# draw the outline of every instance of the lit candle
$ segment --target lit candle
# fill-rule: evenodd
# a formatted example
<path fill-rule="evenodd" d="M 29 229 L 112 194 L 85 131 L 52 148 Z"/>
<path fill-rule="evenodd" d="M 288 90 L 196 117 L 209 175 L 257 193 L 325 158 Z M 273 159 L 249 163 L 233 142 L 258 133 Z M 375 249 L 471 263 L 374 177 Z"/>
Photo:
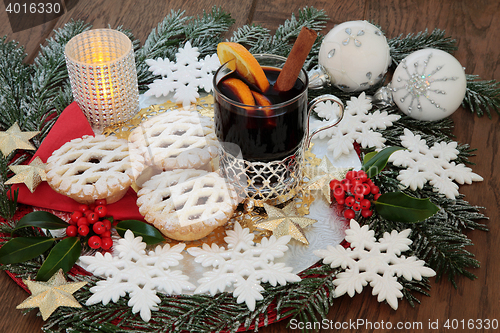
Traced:
<path fill-rule="evenodd" d="M 129 38 L 124 34 L 118 31 L 110 29 L 96 29 L 84 32 L 72 38 L 66 45 L 65 52 L 67 66 L 74 98 L 92 125 L 99 128 L 123 122 L 129 119 L 139 111 L 139 96 L 134 55 L 132 44 Z"/>

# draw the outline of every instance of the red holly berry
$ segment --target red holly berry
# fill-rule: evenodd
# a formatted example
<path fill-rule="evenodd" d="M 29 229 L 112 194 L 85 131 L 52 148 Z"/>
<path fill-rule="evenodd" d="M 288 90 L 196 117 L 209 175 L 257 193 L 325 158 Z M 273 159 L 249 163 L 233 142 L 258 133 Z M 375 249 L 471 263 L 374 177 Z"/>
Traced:
<path fill-rule="evenodd" d="M 340 183 L 342 184 L 345 191 L 348 191 L 351 185 L 351 184 L 350 180 L 346 179 L 342 179 Z"/>
<path fill-rule="evenodd" d="M 77 226 L 85 225 L 89 225 L 89 223 L 87 219 L 87 218 L 82 216 L 82 217 L 78 219 L 77 224 Z"/>
<path fill-rule="evenodd" d="M 336 200 L 341 199 L 345 197 L 345 191 L 341 188 L 343 187 L 337 187 L 336 189 L 335 187 L 334 193 L 335 194 L 333 194 Z"/>
<path fill-rule="evenodd" d="M 89 211 L 89 209 L 88 205 L 82 204 L 78 206 L 78 210 L 83 213 L 84 211 L 85 213 L 88 209 Z"/>
<path fill-rule="evenodd" d="M 363 195 L 367 196 L 368 195 L 370 194 L 371 188 L 368 184 L 364 183 L 362 184 L 363 190 Z"/>
<path fill-rule="evenodd" d="M 108 230 L 106 231 L 101 234 L 100 235 L 101 238 L 110 237 L 111 237 L 111 232 Z"/>
<path fill-rule="evenodd" d="M 334 190 L 336 186 L 340 185 L 340 181 L 336 179 L 334 179 L 330 181 L 329 185 L 331 190 Z"/>
<path fill-rule="evenodd" d="M 364 192 L 364 188 L 361 183 L 358 183 L 354 184 L 352 191 L 355 194 L 363 194 Z"/>
<path fill-rule="evenodd" d="M 355 201 L 354 197 L 350 196 L 346 198 L 345 199 L 345 205 L 349 207 L 353 207 L 352 206 L 355 202 Z"/>
<path fill-rule="evenodd" d="M 101 221 L 104 225 L 106 229 L 106 230 L 110 230 L 112 225 L 110 221 L 107 219 L 105 219 Z"/>
<path fill-rule="evenodd" d="M 88 211 L 91 212 L 87 214 L 86 217 L 89 223 L 92 224 L 96 223 L 99 219 L 99 217 L 96 213 Z"/>
<path fill-rule="evenodd" d="M 95 235 L 93 236 L 92 236 L 88 239 L 88 243 L 89 247 L 93 248 L 94 249 L 99 249 L 97 248 L 101 247 L 101 238 L 99 236 Z"/>
<path fill-rule="evenodd" d="M 360 170 L 359 172 L 358 170 L 357 177 L 362 180 L 360 181 L 366 182 L 368 178 L 366 172 L 362 170 Z"/>
<path fill-rule="evenodd" d="M 348 171 L 345 176 L 345 179 L 351 180 L 355 177 L 354 172 L 355 171 L 350 170 L 352 171 Z"/>
<path fill-rule="evenodd" d="M 105 217 L 107 214 L 107 210 L 106 206 L 100 205 L 95 208 L 94 212 L 101 218 Z"/>
<path fill-rule="evenodd" d="M 357 202 L 360 203 L 363 199 L 364 201 L 364 195 L 362 194 L 357 193 L 354 197 Z"/>
<path fill-rule="evenodd" d="M 106 228 L 103 223 L 99 221 L 99 222 L 94 223 L 92 228 L 95 233 L 97 234 L 101 234 L 106 231 Z"/>
<path fill-rule="evenodd" d="M 95 201 L 95 205 L 98 206 L 106 206 L 107 204 L 106 199 L 99 199 Z"/>
<path fill-rule="evenodd" d="M 357 202 L 356 202 L 352 205 L 352 209 L 355 211 L 359 211 L 361 208 L 359 203 Z"/>
<path fill-rule="evenodd" d="M 360 205 L 362 209 L 367 209 L 371 207 L 371 203 L 370 200 L 366 199 L 364 199 L 360 201 Z"/>
<path fill-rule="evenodd" d="M 374 186 L 371 187 L 371 192 L 372 194 L 376 194 L 379 193 L 379 187 L 374 185 Z"/>
<path fill-rule="evenodd" d="M 97 206 L 93 203 L 89 205 L 89 210 L 93 212 L 94 212 L 94 211 L 96 207 Z"/>
<path fill-rule="evenodd" d="M 81 236 L 85 236 L 89 233 L 90 229 L 89 229 L 88 225 L 83 224 L 78 227 L 78 232 Z"/>
<path fill-rule="evenodd" d="M 375 201 L 379 199 L 378 198 L 382 195 L 379 193 L 378 193 L 374 195 L 374 199 Z"/>
<path fill-rule="evenodd" d="M 352 209 L 348 209 L 344 211 L 344 217 L 349 220 L 354 218 L 355 217 L 355 213 Z"/>
<path fill-rule="evenodd" d="M 81 211 L 75 211 L 71 214 L 71 218 L 70 223 L 72 224 L 76 224 L 79 218 L 81 218 L 83 215 Z"/>
<path fill-rule="evenodd" d="M 106 250 L 110 248 L 113 244 L 113 240 L 109 237 L 102 237 L 101 241 L 101 245 L 102 249 Z"/>
<path fill-rule="evenodd" d="M 356 178 L 352 181 L 352 185 L 353 191 L 358 190 L 359 190 L 359 189 L 363 183 L 362 181 L 357 178 Z"/>
<path fill-rule="evenodd" d="M 361 215 L 365 218 L 371 217 L 373 214 L 372 210 L 368 209 L 362 209 L 361 211 Z"/>
<path fill-rule="evenodd" d="M 342 199 L 336 199 L 337 204 L 341 206 L 343 206 L 345 203 L 345 198 L 340 198 Z"/>
<path fill-rule="evenodd" d="M 74 225 L 69 225 L 66 229 L 66 235 L 70 237 L 75 237 L 77 235 L 78 231 L 77 227 Z"/>

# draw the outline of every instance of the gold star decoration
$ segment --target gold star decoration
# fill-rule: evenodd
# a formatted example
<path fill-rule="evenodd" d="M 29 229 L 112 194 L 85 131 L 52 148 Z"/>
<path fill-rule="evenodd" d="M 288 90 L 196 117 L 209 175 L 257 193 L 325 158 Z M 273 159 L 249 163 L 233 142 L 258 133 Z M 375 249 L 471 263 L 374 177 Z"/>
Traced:
<path fill-rule="evenodd" d="M 46 181 L 45 163 L 37 156 L 29 165 L 14 165 L 9 167 L 16 175 L 4 183 L 9 184 L 24 183 L 32 193 L 34 192 L 37 187 L 42 181 Z"/>
<path fill-rule="evenodd" d="M 334 166 L 325 155 L 321 160 L 320 164 L 316 167 L 306 166 L 304 170 L 306 177 L 310 180 L 305 184 L 305 188 L 313 190 L 320 190 L 327 202 L 331 204 L 330 189 L 329 184 L 332 179 L 336 179 L 340 180 L 344 179 L 347 172 L 353 168 L 341 168 Z"/>
<path fill-rule="evenodd" d="M 58 307 L 63 306 L 80 308 L 81 306 L 72 294 L 76 291 L 88 283 L 84 282 L 67 283 L 61 268 L 60 270 L 51 277 L 48 282 L 43 282 L 28 280 L 22 280 L 24 282 L 32 293 L 33 294 L 15 308 L 17 309 L 32 308 L 39 307 L 43 320 L 46 320 Z"/>
<path fill-rule="evenodd" d="M 266 220 L 256 223 L 255 227 L 272 231 L 277 238 L 285 235 L 289 235 L 293 238 L 307 245 L 309 244 L 304 232 L 303 228 L 313 224 L 318 221 L 313 219 L 300 216 L 293 201 L 282 209 L 280 209 L 264 203 L 264 207 L 268 216 Z"/>
<path fill-rule="evenodd" d="M 0 131 L 0 149 L 4 156 L 6 156 L 16 149 L 33 150 L 37 149 L 28 141 L 33 137 L 40 133 L 39 131 L 25 132 L 21 131 L 19 126 L 16 121 L 7 131 Z"/>

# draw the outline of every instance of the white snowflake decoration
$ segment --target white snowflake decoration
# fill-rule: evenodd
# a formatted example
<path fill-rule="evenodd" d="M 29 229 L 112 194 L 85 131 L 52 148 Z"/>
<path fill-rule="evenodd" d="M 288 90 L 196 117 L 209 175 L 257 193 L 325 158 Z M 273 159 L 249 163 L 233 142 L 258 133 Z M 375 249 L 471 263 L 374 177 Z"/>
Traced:
<path fill-rule="evenodd" d="M 368 113 L 372 106 L 369 99 L 367 99 L 364 92 L 357 97 L 352 97 L 347 103 L 342 121 L 336 126 L 330 129 L 318 133 L 320 138 L 332 137 L 328 142 L 328 149 L 332 151 L 334 159 L 338 159 L 342 154 L 348 154 L 355 149 L 353 144 L 355 141 L 365 148 L 371 147 L 382 148 L 386 140 L 381 136 L 383 134 L 373 131 L 377 129 L 385 129 L 390 126 L 396 121 L 400 119 L 399 115 L 392 114 L 390 115 L 385 111 L 381 112 L 377 110 L 372 113 Z M 326 125 L 328 119 L 330 119 L 338 109 L 337 104 L 333 105 L 324 102 L 319 104 L 315 109 L 319 116 L 327 119 L 321 122 L 321 126 Z"/>
<path fill-rule="evenodd" d="M 386 232 L 383 237 L 377 241 L 374 236 L 374 231 L 368 229 L 367 225 L 360 227 L 356 221 L 351 218 L 350 229 L 346 230 L 346 241 L 350 242 L 351 248 L 345 248 L 341 245 L 334 246 L 327 246 L 327 250 L 318 250 L 314 252 L 318 257 L 324 258 L 322 263 L 329 264 L 332 268 L 339 267 L 346 270 L 338 274 L 333 282 L 336 287 L 334 296 L 339 297 L 347 293 L 352 297 L 357 293 L 361 293 L 363 287 L 370 283 L 373 295 L 378 295 L 378 302 L 386 301 L 395 311 L 398 307 L 398 299 L 403 297 L 402 291 L 403 287 L 396 279 L 402 275 L 407 281 L 415 280 L 419 281 L 424 277 L 430 277 L 435 276 L 435 271 L 430 268 L 424 266 L 425 262 L 414 256 L 407 258 L 400 253 L 408 250 L 412 241 L 407 238 L 412 229 L 407 229 L 401 232 L 394 230 L 390 233 Z"/>
<path fill-rule="evenodd" d="M 188 253 L 195 256 L 195 262 L 201 263 L 203 267 L 213 266 L 213 270 L 205 272 L 202 278 L 198 280 L 199 285 L 194 293 L 204 293 L 209 292 L 212 296 L 219 292 L 224 292 L 227 287 L 234 286 L 233 296 L 237 299 L 237 303 L 245 302 L 250 311 L 254 311 L 256 302 L 263 299 L 261 292 L 265 289 L 261 286 L 261 282 L 269 282 L 272 286 L 284 285 L 288 282 L 300 282 L 300 277 L 292 273 L 292 267 L 288 267 L 283 263 L 274 263 L 274 259 L 283 256 L 288 249 L 287 243 L 291 240 L 289 235 L 276 239 L 275 235 L 268 238 L 262 238 L 261 244 L 253 242 L 254 235 L 250 233 L 248 228 L 244 229 L 236 222 L 233 230 L 228 230 L 224 239 L 228 245 L 226 249 L 215 244 L 209 245 L 203 243 L 202 248 L 187 248 Z"/>
<path fill-rule="evenodd" d="M 92 305 L 101 302 L 105 306 L 111 301 L 116 302 L 122 297 L 129 293 L 130 299 L 128 303 L 134 313 L 140 312 L 141 319 L 147 322 L 151 319 L 151 311 L 156 311 L 158 305 L 161 301 L 156 292 L 164 292 L 168 294 L 179 294 L 184 290 L 193 290 L 195 286 L 187 281 L 189 277 L 182 274 L 181 270 L 171 271 L 169 267 L 176 266 L 183 257 L 181 253 L 185 247 L 185 244 L 179 244 L 172 247 L 168 244 L 156 247 L 154 251 L 146 252 L 146 243 L 142 242 L 142 237 L 135 237 L 131 231 L 127 230 L 123 239 L 120 239 L 115 251 L 119 252 L 118 256 L 113 256 L 109 253 L 102 254 L 98 252 L 93 256 L 82 256 L 79 260 L 88 265 L 87 270 L 98 276 L 105 277 L 106 280 L 99 281 L 89 290 L 94 294 L 87 300 L 86 305 Z"/>
<path fill-rule="evenodd" d="M 397 179 L 404 185 L 414 190 L 418 188 L 422 188 L 427 181 L 434 187 L 435 191 L 443 194 L 448 198 L 453 199 L 459 195 L 458 185 L 452 181 L 454 180 L 460 184 L 470 184 L 474 181 L 483 181 L 482 177 L 472 172 L 472 169 L 467 167 L 463 164 L 456 164 L 450 161 L 457 158 L 459 152 L 456 148 L 458 144 L 455 142 L 446 143 L 446 142 L 435 143 L 433 147 L 428 147 L 425 140 L 421 139 L 421 135 L 415 135 L 409 130 L 405 128 L 404 133 L 401 137 L 402 145 L 408 149 L 397 151 L 390 156 L 389 161 L 398 166 L 406 167 L 406 170 L 401 170 Z"/>
<path fill-rule="evenodd" d="M 148 69 L 155 75 L 163 76 L 161 79 L 156 79 L 153 83 L 149 85 L 149 90 L 144 94 L 158 97 L 162 96 L 167 96 L 170 92 L 174 92 L 174 101 L 177 103 L 182 103 L 184 107 L 194 103 L 199 96 L 198 90 L 203 89 L 208 93 L 212 91 L 213 87 L 213 72 L 220 67 L 220 63 L 216 54 L 209 56 L 208 55 L 203 59 L 198 60 L 199 53 L 197 47 L 192 47 L 189 40 L 183 48 L 179 48 L 178 53 L 176 53 L 176 62 L 172 62 L 168 59 L 159 58 L 155 60 L 151 59 L 146 59 L 146 64 L 151 67 Z"/>

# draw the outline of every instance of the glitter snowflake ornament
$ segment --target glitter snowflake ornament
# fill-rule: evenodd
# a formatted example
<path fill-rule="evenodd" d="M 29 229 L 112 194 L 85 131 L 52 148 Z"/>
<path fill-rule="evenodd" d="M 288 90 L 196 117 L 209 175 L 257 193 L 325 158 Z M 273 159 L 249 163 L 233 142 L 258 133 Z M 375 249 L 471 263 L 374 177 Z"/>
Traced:
<path fill-rule="evenodd" d="M 163 76 L 161 79 L 157 79 L 149 85 L 149 89 L 145 94 L 149 96 L 153 95 L 157 97 L 166 96 L 173 91 L 174 95 L 174 101 L 185 106 L 195 103 L 199 95 L 198 90 L 203 89 L 208 93 L 212 91 L 212 86 L 213 72 L 220 67 L 220 63 L 216 54 L 208 55 L 203 59 L 197 60 L 200 54 L 197 47 L 192 47 L 189 40 L 183 48 L 179 48 L 178 53 L 176 53 L 176 62 L 169 61 L 171 60 L 159 58 L 155 60 L 151 59 L 146 59 L 146 64 L 151 67 L 148 69 L 155 75 Z"/>
<path fill-rule="evenodd" d="M 457 158 L 459 152 L 456 148 L 458 142 L 436 142 L 432 147 L 428 147 L 425 140 L 421 139 L 421 135 L 417 135 L 405 128 L 404 133 L 401 137 L 402 145 L 408 149 L 394 152 L 389 159 L 394 165 L 408 168 L 405 170 L 401 170 L 397 179 L 404 185 L 414 190 L 418 188 L 422 188 L 426 182 L 433 186 L 435 191 L 443 194 L 450 199 L 454 199 L 459 195 L 458 186 L 453 180 L 461 184 L 470 184 L 474 181 L 483 181 L 482 177 L 472 172 L 472 169 L 467 167 L 463 164 L 456 164 L 450 161 Z"/>
<path fill-rule="evenodd" d="M 101 303 L 105 305 L 111 301 L 116 302 L 128 293 L 130 297 L 128 304 L 133 313 L 140 312 L 141 319 L 147 322 L 151 319 L 151 311 L 156 311 L 158 305 L 161 301 L 156 293 L 161 292 L 169 294 L 179 294 L 184 290 L 194 290 L 195 286 L 187 281 L 188 277 L 179 270 L 171 271 L 170 267 L 177 266 L 183 257 L 181 253 L 185 249 L 185 244 L 179 244 L 172 247 L 168 244 L 156 247 L 153 251 L 146 253 L 146 243 L 142 242 L 142 237 L 135 237 L 131 231 L 127 229 L 123 239 L 120 239 L 116 249 L 118 256 L 113 256 L 109 253 L 102 254 L 98 252 L 93 256 L 83 256 L 79 258 L 84 264 L 88 265 L 87 270 L 107 279 L 98 282 L 89 290 L 94 294 L 87 300 L 86 305 Z"/>
<path fill-rule="evenodd" d="M 213 270 L 205 272 L 202 278 L 198 280 L 199 285 L 195 293 L 209 293 L 213 296 L 218 292 L 223 292 L 230 286 L 234 287 L 233 296 L 237 299 L 237 303 L 245 302 L 250 311 L 255 311 L 256 302 L 263 299 L 261 293 L 264 289 L 261 284 L 267 282 L 274 286 L 278 284 L 284 285 L 288 282 L 300 282 L 300 277 L 292 273 L 292 267 L 287 266 L 283 263 L 274 263 L 274 259 L 283 256 L 288 249 L 287 244 L 290 240 L 290 236 L 262 238 L 261 243 L 253 243 L 254 234 L 250 233 L 248 228 L 243 228 L 236 222 L 233 230 L 228 230 L 224 239 L 227 244 L 227 249 L 216 244 L 209 245 L 203 244 L 201 248 L 194 247 L 187 249 L 188 253 L 195 257 L 195 261 L 205 267 L 213 266 Z"/>
<path fill-rule="evenodd" d="M 466 91 L 466 76 L 463 68 L 456 58 L 446 52 L 441 50 L 428 48 L 411 53 L 399 64 L 394 73 L 391 87 L 393 100 L 406 115 L 419 120 L 433 121 L 445 118 L 458 109 L 464 99 Z"/>
<path fill-rule="evenodd" d="M 345 248 L 340 245 L 334 246 L 327 246 L 327 250 L 318 250 L 314 252 L 317 256 L 323 258 L 323 264 L 329 264 L 333 268 L 340 267 L 346 270 L 338 274 L 333 282 L 336 287 L 334 297 L 340 297 L 346 293 L 352 297 L 357 293 L 361 293 L 363 287 L 370 283 L 373 295 L 378 295 L 378 302 L 386 301 L 394 309 L 398 309 L 398 299 L 403 297 L 402 291 L 403 287 L 397 280 L 401 276 L 409 281 L 414 280 L 420 281 L 424 277 L 431 277 L 436 275 L 435 271 L 425 266 L 425 262 L 413 256 L 407 258 L 400 253 L 407 251 L 412 241 L 406 237 L 411 233 L 411 229 L 407 229 L 400 232 L 394 230 L 390 233 L 386 232 L 383 237 L 377 241 L 374 235 L 374 231 L 369 229 L 367 225 L 360 227 L 356 221 L 351 218 L 350 229 L 346 230 L 346 240 L 351 244 L 351 248 Z"/>
<path fill-rule="evenodd" d="M 354 150 L 354 142 L 359 143 L 362 147 L 366 148 L 370 147 L 383 148 L 385 141 L 381 133 L 375 132 L 376 129 L 385 129 L 390 126 L 396 121 L 400 119 L 400 115 L 389 114 L 385 111 L 381 112 L 377 110 L 371 113 L 367 112 L 371 109 L 372 105 L 363 92 L 357 97 L 352 97 L 347 103 L 343 119 L 337 126 L 318 133 L 319 138 L 324 138 L 331 137 L 328 143 L 328 149 L 332 151 L 334 159 L 338 159 L 341 155 L 348 154 Z M 319 104 L 315 110 L 320 116 L 327 118 L 322 121 L 316 121 L 316 124 L 324 125 L 333 115 L 338 109 L 338 105 L 328 104 L 324 102 Z"/>

